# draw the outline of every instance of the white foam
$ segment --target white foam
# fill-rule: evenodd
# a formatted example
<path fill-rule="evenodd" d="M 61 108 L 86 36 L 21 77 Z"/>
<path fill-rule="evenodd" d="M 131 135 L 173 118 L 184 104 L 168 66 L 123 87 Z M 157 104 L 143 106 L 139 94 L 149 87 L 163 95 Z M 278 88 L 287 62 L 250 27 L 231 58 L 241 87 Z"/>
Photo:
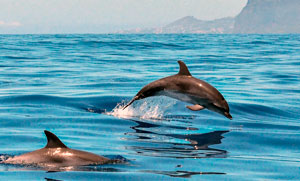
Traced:
<path fill-rule="evenodd" d="M 169 108 L 176 104 L 176 100 L 175 100 L 161 96 L 157 97 L 144 99 L 142 100 L 136 101 L 131 105 L 125 109 L 123 111 L 124 106 L 126 105 L 124 101 L 121 103 L 117 104 L 117 105 L 112 111 L 108 112 L 104 114 L 110 115 L 121 118 L 130 118 L 137 117 L 143 119 L 162 119 L 165 113 L 167 112 L 168 108 Z"/>

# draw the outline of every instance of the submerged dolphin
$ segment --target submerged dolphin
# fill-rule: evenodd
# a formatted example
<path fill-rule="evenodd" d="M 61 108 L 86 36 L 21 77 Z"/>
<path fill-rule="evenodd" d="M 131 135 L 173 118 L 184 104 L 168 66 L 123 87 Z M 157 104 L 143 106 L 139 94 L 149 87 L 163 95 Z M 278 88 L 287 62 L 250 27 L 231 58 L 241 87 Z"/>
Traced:
<path fill-rule="evenodd" d="M 47 138 L 47 144 L 44 148 L 40 149 L 34 151 L 10 158 L 0 163 L 11 164 L 34 165 L 45 167 L 58 167 L 77 166 L 94 165 L 98 165 L 108 163 L 110 159 L 91 153 L 83 151 L 68 148 L 67 146 L 62 143 L 58 137 L 49 131 L 45 130 L 44 132 Z"/>
<path fill-rule="evenodd" d="M 180 69 L 178 74 L 163 78 L 150 83 L 143 87 L 136 95 L 123 109 L 127 108 L 130 105 L 135 101 L 138 100 L 153 96 L 157 96 L 161 95 L 166 96 L 180 100 L 187 103 L 195 104 L 191 106 L 187 106 L 190 110 L 197 111 L 206 108 L 213 111 L 221 114 L 225 116 L 230 119 L 233 119 L 229 112 L 229 108 L 228 104 L 220 92 L 215 88 L 206 82 L 193 77 L 190 73 L 187 67 L 184 62 L 178 61 Z"/>

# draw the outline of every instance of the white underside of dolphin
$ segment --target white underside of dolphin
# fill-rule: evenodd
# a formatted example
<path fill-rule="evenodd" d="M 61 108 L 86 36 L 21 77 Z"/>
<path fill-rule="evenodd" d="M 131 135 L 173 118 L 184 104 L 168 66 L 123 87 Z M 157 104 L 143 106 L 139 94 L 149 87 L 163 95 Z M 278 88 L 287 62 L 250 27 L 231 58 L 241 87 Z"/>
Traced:
<path fill-rule="evenodd" d="M 186 65 L 182 61 L 178 61 L 180 68 L 178 74 L 163 78 L 150 83 L 143 87 L 136 95 L 123 109 L 127 108 L 130 105 L 135 101 L 138 100 L 153 96 L 166 96 L 185 102 L 192 104 L 192 105 L 187 106 L 187 108 L 194 111 L 198 111 L 206 108 L 207 109 L 221 114 L 230 119 L 233 119 L 229 112 L 229 107 L 227 102 L 222 95 L 216 88 L 204 81 L 196 78 L 191 75 Z"/>

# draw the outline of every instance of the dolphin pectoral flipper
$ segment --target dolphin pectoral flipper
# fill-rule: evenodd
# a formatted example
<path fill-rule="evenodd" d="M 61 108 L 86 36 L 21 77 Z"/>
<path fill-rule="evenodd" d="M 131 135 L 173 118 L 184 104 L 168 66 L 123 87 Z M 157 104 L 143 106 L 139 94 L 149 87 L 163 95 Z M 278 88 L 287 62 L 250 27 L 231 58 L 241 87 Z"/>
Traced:
<path fill-rule="evenodd" d="M 204 109 L 204 107 L 200 105 L 196 104 L 191 106 L 186 106 L 187 108 L 193 111 L 198 111 Z"/>
<path fill-rule="evenodd" d="M 60 139 L 54 134 L 46 130 L 44 130 L 44 132 L 47 138 L 47 146 L 46 144 L 45 148 L 69 148 L 63 143 L 62 143 Z"/>

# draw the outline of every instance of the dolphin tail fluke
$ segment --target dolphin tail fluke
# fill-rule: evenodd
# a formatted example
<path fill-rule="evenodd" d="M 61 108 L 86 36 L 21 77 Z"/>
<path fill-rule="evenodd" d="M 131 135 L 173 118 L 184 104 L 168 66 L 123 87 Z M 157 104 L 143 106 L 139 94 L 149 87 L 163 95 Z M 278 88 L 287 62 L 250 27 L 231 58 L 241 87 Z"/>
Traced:
<path fill-rule="evenodd" d="M 138 96 L 135 96 L 124 108 L 123 106 L 123 111 L 125 109 L 129 106 L 136 100 L 138 99 Z"/>

